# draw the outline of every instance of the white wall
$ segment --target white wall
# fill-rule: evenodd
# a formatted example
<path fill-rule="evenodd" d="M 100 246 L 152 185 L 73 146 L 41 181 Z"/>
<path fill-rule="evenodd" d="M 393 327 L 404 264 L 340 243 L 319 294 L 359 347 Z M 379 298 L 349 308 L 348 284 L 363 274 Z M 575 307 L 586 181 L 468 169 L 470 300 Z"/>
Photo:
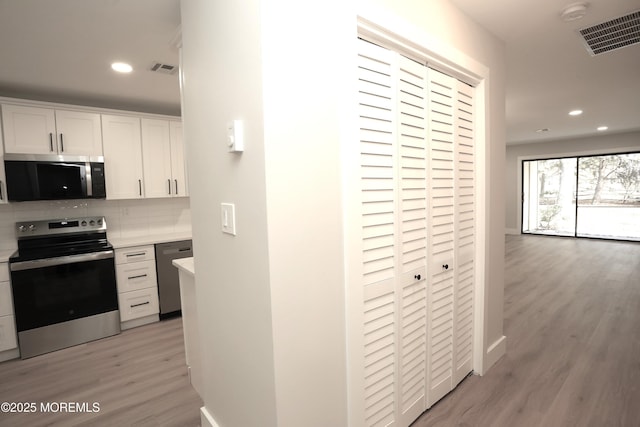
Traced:
<path fill-rule="evenodd" d="M 507 184 L 506 193 L 506 220 L 505 225 L 507 233 L 516 234 L 520 233 L 521 227 L 521 199 L 522 195 L 521 176 L 521 160 L 596 154 L 602 154 L 619 152 L 640 151 L 640 132 L 616 133 L 604 133 L 589 137 L 525 144 L 507 146 L 506 180 Z"/>
<path fill-rule="evenodd" d="M 203 367 L 204 403 L 206 410 L 219 426 L 277 426 L 271 296 L 268 243 L 264 130 L 261 34 L 261 0 L 247 0 L 242 2 L 199 0 L 183 0 L 181 4 L 182 30 L 183 117 L 189 174 L 196 276 Z M 226 151 L 226 125 L 232 119 L 242 119 L 245 124 L 245 153 L 231 154 Z M 235 203 L 237 237 L 220 232 L 220 206 L 222 202 Z"/>
<path fill-rule="evenodd" d="M 410 23 L 491 68 L 488 105 L 490 121 L 487 131 L 487 217 L 487 347 L 502 340 L 504 243 L 504 69 L 502 44 L 455 9 L 447 0 L 417 1 L 330 1 L 311 3 L 291 0 L 228 2 L 182 0 L 182 14 L 184 93 L 183 114 L 189 169 L 197 287 L 203 347 L 205 411 L 218 426 L 347 426 L 346 344 L 344 303 L 343 226 L 342 191 L 341 146 L 354 140 L 355 49 L 357 14 L 375 8 L 390 19 Z M 230 119 L 246 120 L 246 151 L 241 154 L 226 153 L 225 128 Z M 236 203 L 238 235 L 234 237 L 220 233 L 220 202 Z"/>
<path fill-rule="evenodd" d="M 107 221 L 107 238 L 125 238 L 163 234 L 182 233 L 189 233 L 191 229 L 191 213 L 189 205 L 189 198 L 173 198 L 169 199 L 120 200 L 47 201 L 35 202 L 13 202 L 8 204 L 0 205 L 0 249 L 13 249 L 17 247 L 15 236 L 15 223 L 23 221 L 81 217 L 86 216 L 105 216 Z"/>

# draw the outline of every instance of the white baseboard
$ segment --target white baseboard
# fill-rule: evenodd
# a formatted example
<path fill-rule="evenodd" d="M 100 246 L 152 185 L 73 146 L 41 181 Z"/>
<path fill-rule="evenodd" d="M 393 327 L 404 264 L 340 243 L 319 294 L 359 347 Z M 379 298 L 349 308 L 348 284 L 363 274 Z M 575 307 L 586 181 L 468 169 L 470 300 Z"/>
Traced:
<path fill-rule="evenodd" d="M 487 372 L 506 352 L 506 336 L 503 336 L 496 341 L 487 349 L 486 356 L 484 362 L 484 372 Z"/>
<path fill-rule="evenodd" d="M 0 362 L 13 359 L 21 357 L 20 356 L 19 350 L 18 348 L 14 348 L 14 349 L 2 351 L 0 353 Z"/>
<path fill-rule="evenodd" d="M 151 315 L 140 318 L 127 321 L 121 323 L 121 330 L 125 330 L 141 326 L 159 321 L 159 314 L 153 314 Z"/>
<path fill-rule="evenodd" d="M 201 418 L 201 427 L 219 427 L 219 426 L 214 419 L 205 406 L 204 406 L 200 408 Z"/>
<path fill-rule="evenodd" d="M 513 228 L 506 228 L 505 230 L 505 234 L 510 235 L 517 235 L 521 234 L 520 230 Z"/>

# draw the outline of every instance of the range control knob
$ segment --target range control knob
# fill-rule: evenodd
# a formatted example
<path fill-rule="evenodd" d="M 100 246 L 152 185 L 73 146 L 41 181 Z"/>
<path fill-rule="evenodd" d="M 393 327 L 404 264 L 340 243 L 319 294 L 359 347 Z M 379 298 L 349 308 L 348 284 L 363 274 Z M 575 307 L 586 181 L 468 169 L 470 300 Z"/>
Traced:
<path fill-rule="evenodd" d="M 95 221 L 94 220 L 90 220 L 89 224 L 91 225 L 89 226 L 94 226 L 95 225 Z"/>
<path fill-rule="evenodd" d="M 101 226 L 102 226 L 103 222 L 103 219 L 98 219 L 97 222 L 98 225 Z"/>
<path fill-rule="evenodd" d="M 27 228 L 24 225 L 20 225 L 18 228 L 19 232 L 25 232 Z"/>
<path fill-rule="evenodd" d="M 31 224 L 27 227 L 30 229 L 28 230 L 32 232 L 36 231 L 36 226 L 33 224 Z"/>
<path fill-rule="evenodd" d="M 85 226 L 87 225 L 87 221 L 86 220 L 82 220 L 81 222 L 81 226 Z"/>

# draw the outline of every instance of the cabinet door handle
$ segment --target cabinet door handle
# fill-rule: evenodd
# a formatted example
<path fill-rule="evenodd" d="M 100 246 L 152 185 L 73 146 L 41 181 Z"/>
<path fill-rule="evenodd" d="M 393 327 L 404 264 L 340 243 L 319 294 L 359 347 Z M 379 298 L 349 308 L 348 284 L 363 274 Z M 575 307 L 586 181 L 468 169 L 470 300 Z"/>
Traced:
<path fill-rule="evenodd" d="M 2 191 L 2 187 L 3 183 L 1 179 L 0 181 L 0 200 L 4 200 L 4 197 Z"/>
<path fill-rule="evenodd" d="M 136 279 L 141 278 L 147 277 L 147 274 L 143 274 L 139 275 L 133 276 L 128 276 L 128 280 Z"/>
<path fill-rule="evenodd" d="M 133 257 L 142 256 L 146 255 L 146 252 L 138 252 L 136 253 L 126 254 L 126 257 Z"/>
<path fill-rule="evenodd" d="M 175 181 L 175 193 L 176 195 L 180 194 L 178 192 L 178 183 L 177 179 L 173 180 Z"/>
<path fill-rule="evenodd" d="M 170 179 L 167 179 L 168 183 L 168 194 L 171 195 L 171 184 Z"/>
<path fill-rule="evenodd" d="M 142 188 L 141 179 L 138 179 L 139 187 L 139 195 L 142 196 Z"/>
<path fill-rule="evenodd" d="M 60 137 L 60 149 L 61 147 L 60 151 L 63 152 L 64 152 L 64 144 L 63 135 L 61 132 Z"/>
<path fill-rule="evenodd" d="M 53 142 L 53 134 L 51 133 L 49 133 L 50 141 L 50 151 L 52 152 L 54 151 Z"/>
<path fill-rule="evenodd" d="M 146 301 L 146 302 L 135 304 L 130 305 L 131 308 L 133 308 L 145 305 L 150 304 L 150 301 Z"/>

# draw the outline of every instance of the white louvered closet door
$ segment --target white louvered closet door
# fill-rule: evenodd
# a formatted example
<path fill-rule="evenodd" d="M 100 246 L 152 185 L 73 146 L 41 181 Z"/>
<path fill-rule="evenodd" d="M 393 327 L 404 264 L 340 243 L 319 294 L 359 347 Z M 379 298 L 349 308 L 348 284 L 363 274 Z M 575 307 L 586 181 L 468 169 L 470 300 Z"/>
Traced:
<path fill-rule="evenodd" d="M 429 155 L 429 179 L 430 199 L 429 222 L 429 247 L 428 314 L 428 404 L 429 408 L 452 389 L 453 367 L 453 335 L 454 289 L 455 213 L 455 200 L 454 123 L 455 79 L 440 72 L 429 68 L 428 101 L 429 139 L 428 143 Z"/>
<path fill-rule="evenodd" d="M 427 205 L 427 159 L 426 140 L 427 136 L 426 103 L 426 67 L 408 58 L 398 55 L 399 72 L 398 97 L 399 124 L 398 128 L 399 170 L 399 250 L 399 279 L 398 300 L 399 314 L 398 377 L 400 425 L 408 427 L 426 408 L 426 315 Z"/>
<path fill-rule="evenodd" d="M 428 335 L 428 390 L 427 407 L 431 406 L 449 392 L 472 370 L 473 340 L 473 326 L 475 227 L 475 168 L 473 124 L 473 88 L 436 70 L 429 69 L 429 187 L 430 191 L 429 234 Z"/>
<path fill-rule="evenodd" d="M 360 41 L 359 80 L 360 147 L 363 285 L 364 426 L 408 426 L 424 411 L 426 402 L 426 249 L 427 227 L 426 158 L 426 69 L 423 65 L 365 41 Z"/>
<path fill-rule="evenodd" d="M 456 249 L 454 331 L 454 372 L 453 383 L 454 387 L 472 371 L 473 353 L 473 334 L 475 275 L 475 168 L 474 115 L 474 89 L 463 82 L 456 81 L 455 139 L 456 183 Z"/>
<path fill-rule="evenodd" d="M 355 342 L 352 390 L 358 390 L 351 406 L 355 426 L 409 426 L 420 414 L 452 389 L 471 369 L 473 318 L 474 181 L 472 99 L 472 88 L 397 53 L 359 39 L 358 71 L 359 111 L 359 166 L 358 223 L 360 227 L 357 262 L 352 263 L 359 281 L 354 292 L 357 324 Z"/>
<path fill-rule="evenodd" d="M 396 107 L 395 56 L 392 52 L 359 39 L 358 74 L 359 81 L 360 173 L 361 180 L 362 268 L 362 295 L 363 325 L 362 358 L 363 365 L 362 378 L 363 394 L 362 421 L 364 426 L 395 426 L 397 420 L 396 403 L 397 399 L 396 380 L 397 349 L 396 268 L 396 234 L 397 176 Z"/>

